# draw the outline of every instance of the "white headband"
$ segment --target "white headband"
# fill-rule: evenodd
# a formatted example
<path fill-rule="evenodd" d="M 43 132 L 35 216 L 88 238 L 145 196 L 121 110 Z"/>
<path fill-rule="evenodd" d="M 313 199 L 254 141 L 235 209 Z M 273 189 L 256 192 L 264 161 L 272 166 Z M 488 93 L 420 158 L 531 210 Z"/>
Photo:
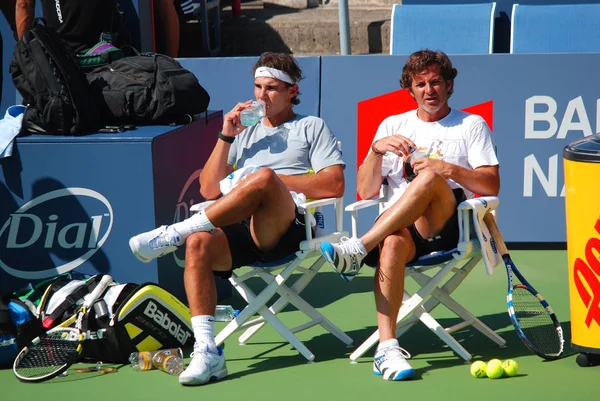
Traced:
<path fill-rule="evenodd" d="M 255 74 L 255 78 L 260 77 L 276 78 L 282 81 L 293 85 L 295 83 L 288 73 L 274 68 L 262 66 L 256 69 Z"/>

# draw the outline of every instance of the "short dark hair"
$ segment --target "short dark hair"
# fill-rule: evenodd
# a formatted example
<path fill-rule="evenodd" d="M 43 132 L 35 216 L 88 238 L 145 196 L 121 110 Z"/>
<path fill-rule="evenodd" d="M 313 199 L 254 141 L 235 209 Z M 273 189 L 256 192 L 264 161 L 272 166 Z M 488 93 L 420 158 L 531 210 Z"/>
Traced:
<path fill-rule="evenodd" d="M 400 81 L 401 88 L 408 89 L 410 90 L 414 75 L 421 73 L 426 67 L 432 64 L 438 64 L 440 67 L 440 72 L 444 80 L 453 82 L 458 73 L 457 69 L 453 67 L 452 63 L 447 55 L 441 51 L 433 51 L 429 49 L 422 49 L 410 55 L 403 69 Z M 452 95 L 454 88 L 453 84 L 448 93 L 448 98 Z"/>
<path fill-rule="evenodd" d="M 268 67 L 283 71 L 287 73 L 291 77 L 295 84 L 304 78 L 302 72 L 295 59 L 291 54 L 282 53 L 264 52 L 260 57 L 256 64 L 253 66 L 252 73 L 254 74 L 257 68 L 262 67 Z M 301 102 L 297 95 L 292 100 L 292 104 L 296 105 Z M 294 84 L 284 83 L 289 87 Z"/>

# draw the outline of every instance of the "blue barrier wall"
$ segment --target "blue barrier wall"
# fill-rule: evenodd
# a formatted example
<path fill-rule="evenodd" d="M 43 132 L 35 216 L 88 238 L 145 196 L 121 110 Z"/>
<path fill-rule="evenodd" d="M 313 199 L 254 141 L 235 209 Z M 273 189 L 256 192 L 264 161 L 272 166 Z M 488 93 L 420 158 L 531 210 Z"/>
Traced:
<path fill-rule="evenodd" d="M 461 109 L 487 102 L 492 104 L 494 136 L 498 145 L 502 182 L 499 224 L 508 242 L 566 242 L 565 225 L 562 150 L 568 143 L 600 131 L 597 103 L 600 91 L 600 80 L 595 72 L 600 54 L 586 54 L 519 55 L 499 54 L 475 56 L 453 56 L 452 59 L 459 71 L 456 83 L 456 90 L 450 101 L 452 107 Z M 357 165 L 357 103 L 399 90 L 399 79 L 406 56 L 367 55 L 351 56 L 298 57 L 306 77 L 300 84 L 302 103 L 296 107 L 297 113 L 320 115 L 343 143 L 344 158 L 347 163 L 345 203 L 353 202 L 356 198 L 354 189 Z M 214 58 L 180 59 L 181 63 L 195 74 L 211 96 L 210 108 L 229 111 L 236 103 L 253 97 L 251 68 L 257 57 L 241 58 Z M 347 230 L 350 226 L 348 215 L 345 222 Z"/>

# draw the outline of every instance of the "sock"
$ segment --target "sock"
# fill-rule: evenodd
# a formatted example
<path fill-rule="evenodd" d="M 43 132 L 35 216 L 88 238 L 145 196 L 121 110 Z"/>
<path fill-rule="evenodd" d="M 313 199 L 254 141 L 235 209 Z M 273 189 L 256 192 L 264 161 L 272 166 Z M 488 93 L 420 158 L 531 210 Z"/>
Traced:
<path fill-rule="evenodd" d="M 394 339 L 387 340 L 383 342 L 380 342 L 377 348 L 378 351 L 384 348 L 395 347 L 399 347 L 399 343 L 397 339 L 396 338 L 392 338 Z"/>
<path fill-rule="evenodd" d="M 364 245 L 360 239 L 356 238 L 357 244 L 359 248 L 363 254 L 363 255 L 367 255 L 368 251 L 367 253 L 365 246 Z"/>
<path fill-rule="evenodd" d="M 196 214 L 181 222 L 173 224 L 170 227 L 174 228 L 181 236 L 181 243 L 185 242 L 186 238 L 193 233 L 203 231 L 207 232 L 212 231 L 215 227 L 205 215 L 204 210 L 200 213 Z"/>
<path fill-rule="evenodd" d="M 211 351 L 217 352 L 217 347 L 214 340 L 214 317 L 210 315 L 198 315 L 191 318 L 192 327 L 194 335 L 196 342 L 202 343 L 206 344 Z"/>

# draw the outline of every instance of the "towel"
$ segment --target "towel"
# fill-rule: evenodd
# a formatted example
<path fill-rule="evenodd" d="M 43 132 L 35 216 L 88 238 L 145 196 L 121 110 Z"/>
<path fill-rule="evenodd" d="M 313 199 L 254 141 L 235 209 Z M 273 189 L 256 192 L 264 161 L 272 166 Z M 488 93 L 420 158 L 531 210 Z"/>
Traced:
<path fill-rule="evenodd" d="M 496 266 L 502 263 L 502 255 L 499 254 L 493 242 L 490 240 L 492 237 L 486 224 L 484 223 L 483 218 L 486 213 L 497 209 L 499 202 L 498 198 L 494 197 L 481 197 L 479 198 L 469 199 L 460 204 L 459 209 L 464 209 L 471 210 L 473 214 L 472 218 L 474 229 L 481 245 L 482 257 L 484 264 L 489 275 L 492 275 Z M 462 215 L 459 213 L 459 221 L 462 230 Z"/>
<path fill-rule="evenodd" d="M 8 108 L 3 119 L 0 122 L 0 158 L 9 157 L 12 155 L 14 140 L 20 131 L 24 112 L 26 107 L 22 105 L 13 105 Z"/>

